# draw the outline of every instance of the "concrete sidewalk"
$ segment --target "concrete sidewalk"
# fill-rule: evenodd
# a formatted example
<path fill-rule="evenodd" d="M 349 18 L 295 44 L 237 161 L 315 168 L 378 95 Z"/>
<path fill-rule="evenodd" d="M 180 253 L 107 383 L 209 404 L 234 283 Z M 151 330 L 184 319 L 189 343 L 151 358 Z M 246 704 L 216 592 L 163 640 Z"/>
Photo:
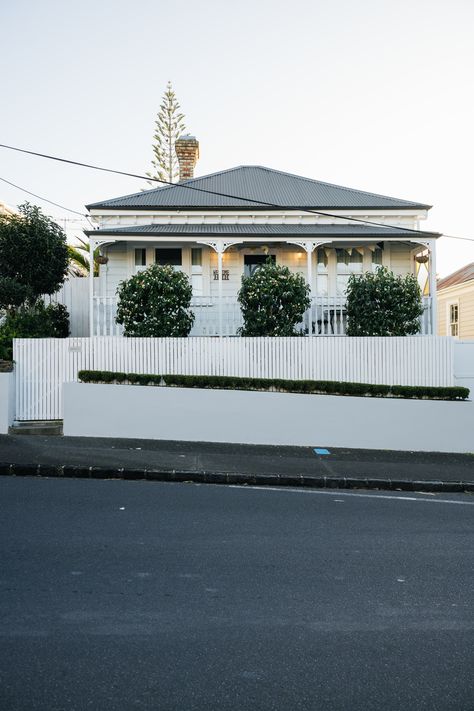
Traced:
<path fill-rule="evenodd" d="M 186 480 L 211 483 L 238 483 L 295 486 L 392 489 L 435 491 L 474 491 L 474 455 L 401 452 L 375 450 L 331 449 L 329 454 L 316 454 L 312 448 L 300 447 L 285 447 L 144 440 L 17 435 L 0 435 L 0 474 L 7 475 L 74 476 L 98 478 L 124 478 L 178 481 Z"/>

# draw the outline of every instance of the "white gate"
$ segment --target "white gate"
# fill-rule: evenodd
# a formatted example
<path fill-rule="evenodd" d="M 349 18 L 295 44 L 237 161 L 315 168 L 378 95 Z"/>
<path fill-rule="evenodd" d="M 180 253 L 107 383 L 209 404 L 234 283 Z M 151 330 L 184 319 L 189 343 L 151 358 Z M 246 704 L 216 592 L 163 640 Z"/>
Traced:
<path fill-rule="evenodd" d="M 79 370 L 84 369 L 139 373 L 206 375 L 226 375 L 240 377 L 323 380 L 407 385 L 448 386 L 453 385 L 453 338 L 435 336 L 396 338 L 339 338 L 329 337 L 307 338 L 300 337 L 284 338 L 193 337 L 187 338 L 129 338 L 105 336 L 90 338 L 49 339 L 14 339 L 14 358 L 16 365 L 16 420 L 49 420 L 62 418 L 62 386 L 64 382 L 76 381 Z"/>

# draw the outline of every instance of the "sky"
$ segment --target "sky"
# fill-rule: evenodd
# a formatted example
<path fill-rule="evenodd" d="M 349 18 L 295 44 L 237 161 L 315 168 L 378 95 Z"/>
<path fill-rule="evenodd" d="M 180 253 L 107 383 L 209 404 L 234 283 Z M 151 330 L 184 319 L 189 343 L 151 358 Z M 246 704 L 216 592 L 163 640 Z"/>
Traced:
<path fill-rule="evenodd" d="M 474 259 L 474 231 L 471 218 L 474 117 L 474 0 L 238 0 L 180 0 L 80 0 L 0 0 L 2 31 L 1 58 L 0 143 L 140 174 L 150 170 L 154 122 L 167 81 L 171 81 L 186 118 L 187 131 L 199 139 L 201 156 L 194 173 L 198 176 L 244 164 L 257 164 L 345 186 L 434 205 L 422 228 L 473 240 L 442 238 L 438 244 L 438 273 L 442 277 Z M 146 184 L 139 180 L 92 171 L 0 149 L 0 177 L 81 213 L 87 203 L 139 191 Z M 28 198 L 65 226 L 71 240 L 86 226 L 82 218 L 37 200 L 0 181 L 0 200 L 14 207 Z"/>

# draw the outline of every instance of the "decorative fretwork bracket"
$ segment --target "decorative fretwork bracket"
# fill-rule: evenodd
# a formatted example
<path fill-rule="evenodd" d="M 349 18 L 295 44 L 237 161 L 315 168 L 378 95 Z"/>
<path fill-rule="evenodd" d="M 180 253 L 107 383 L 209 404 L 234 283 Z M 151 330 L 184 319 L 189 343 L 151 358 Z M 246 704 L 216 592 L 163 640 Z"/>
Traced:
<path fill-rule="evenodd" d="M 308 253 L 312 253 L 316 249 L 321 246 L 322 246 L 331 242 L 331 240 L 302 240 L 304 241 L 296 240 L 287 240 L 287 244 L 293 244 L 299 246 L 303 249 Z"/>
<path fill-rule="evenodd" d="M 219 254 L 222 254 L 230 247 L 237 244 L 241 244 L 244 240 L 211 240 L 207 241 L 203 240 L 200 240 L 196 242 L 199 244 L 203 244 L 210 247 Z"/>

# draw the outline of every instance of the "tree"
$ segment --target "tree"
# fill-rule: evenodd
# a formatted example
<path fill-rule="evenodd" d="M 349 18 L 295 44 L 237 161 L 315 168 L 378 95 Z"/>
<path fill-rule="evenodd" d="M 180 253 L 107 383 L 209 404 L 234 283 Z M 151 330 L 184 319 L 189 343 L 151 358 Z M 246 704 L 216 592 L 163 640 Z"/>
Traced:
<path fill-rule="evenodd" d="M 128 280 L 121 282 L 117 290 L 118 298 L 117 314 L 116 321 L 124 326 L 124 336 L 159 337 L 183 337 L 188 336 L 194 322 L 194 314 L 189 310 L 192 296 L 192 288 L 188 276 L 182 272 L 174 270 L 172 266 L 160 266 L 155 264 L 133 276 Z"/>
<path fill-rule="evenodd" d="M 86 276 L 90 273 L 89 250 L 89 246 L 87 242 L 80 238 L 76 238 L 79 244 L 73 245 L 75 246 L 68 245 L 69 263 L 69 271 L 75 276 Z M 100 255 L 100 251 L 97 246 L 94 251 L 94 276 L 99 276 L 99 263 L 98 259 Z"/>
<path fill-rule="evenodd" d="M 240 336 L 291 336 L 296 334 L 296 326 L 302 322 L 304 314 L 310 305 L 309 293 L 310 289 L 302 275 L 293 273 L 286 267 L 277 265 L 269 259 L 249 277 L 242 277 L 242 284 L 238 297 L 245 325 L 240 330 Z"/>
<path fill-rule="evenodd" d="M 346 294 L 347 298 L 347 336 L 400 336 L 413 335 L 419 332 L 420 328 L 419 319 L 423 312 L 421 293 L 415 276 L 409 274 L 404 277 L 395 275 L 385 267 L 381 267 L 374 273 L 368 272 L 360 276 L 350 275 Z"/>
<path fill-rule="evenodd" d="M 175 151 L 175 142 L 185 130 L 184 114 L 180 112 L 180 107 L 170 82 L 168 82 L 160 106 L 155 123 L 154 143 L 153 148 L 154 160 L 152 160 L 153 172 L 147 172 L 148 177 L 173 183 L 179 176 L 179 167 Z M 155 182 L 147 181 L 153 188 L 157 186 Z"/>
<path fill-rule="evenodd" d="M 68 267 L 68 251 L 65 234 L 60 226 L 44 214 L 38 207 L 25 203 L 19 207 L 19 214 L 0 216 L 0 309 L 14 309 L 21 306 L 33 307 L 41 295 L 56 293 L 64 281 Z"/>

